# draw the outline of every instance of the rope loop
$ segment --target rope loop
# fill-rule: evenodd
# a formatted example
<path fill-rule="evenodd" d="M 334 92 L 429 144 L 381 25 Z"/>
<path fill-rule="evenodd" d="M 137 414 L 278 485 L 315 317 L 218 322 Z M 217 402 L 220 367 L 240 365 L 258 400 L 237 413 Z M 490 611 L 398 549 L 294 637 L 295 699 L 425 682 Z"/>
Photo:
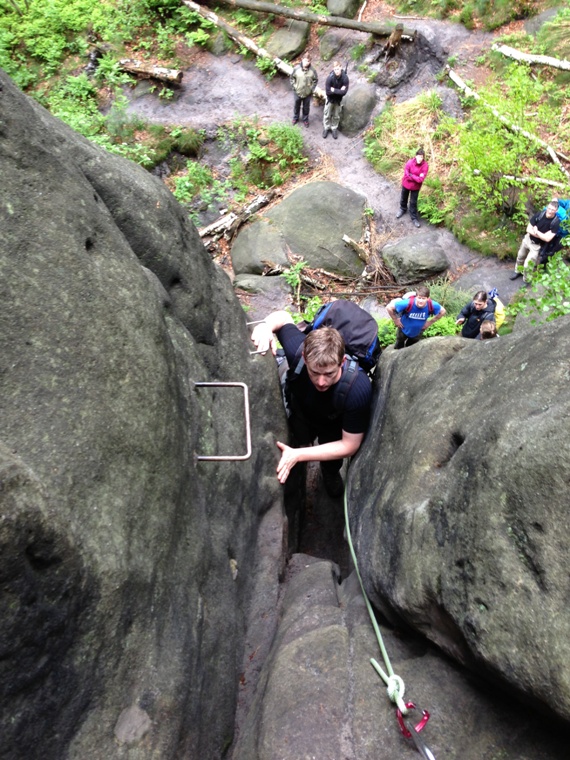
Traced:
<path fill-rule="evenodd" d="M 405 685 L 403 679 L 399 676 L 393 673 L 389 678 L 387 684 L 387 692 L 389 697 L 392 702 L 396 703 L 403 715 L 407 714 L 408 710 L 403 700 L 405 689 Z"/>

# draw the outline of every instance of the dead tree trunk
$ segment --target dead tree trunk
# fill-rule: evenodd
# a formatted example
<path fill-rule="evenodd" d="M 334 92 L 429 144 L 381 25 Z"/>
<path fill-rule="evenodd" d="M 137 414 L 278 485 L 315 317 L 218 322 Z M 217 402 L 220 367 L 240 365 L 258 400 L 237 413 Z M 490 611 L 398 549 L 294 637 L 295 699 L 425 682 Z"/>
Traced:
<path fill-rule="evenodd" d="M 360 31 L 383 37 L 389 37 L 394 29 L 393 25 L 378 22 L 362 22 L 345 18 L 311 13 L 307 11 L 291 8 L 257 0 L 220 0 L 223 4 L 259 12 L 267 13 L 308 22 Z M 414 39 L 416 32 L 412 29 L 403 30 L 403 35 L 409 39 Z"/>
<path fill-rule="evenodd" d="M 119 65 L 122 69 L 130 73 L 146 77 L 151 77 L 165 82 L 178 84 L 182 81 L 183 73 L 181 70 L 172 69 L 156 66 L 152 64 L 131 59 L 120 59 Z"/>
<path fill-rule="evenodd" d="M 505 56 L 521 62 L 536 64 L 546 65 L 568 71 L 570 71 L 570 61 L 564 60 L 542 55 L 532 55 L 521 52 L 511 47 L 504 45 L 494 44 L 491 49 Z"/>

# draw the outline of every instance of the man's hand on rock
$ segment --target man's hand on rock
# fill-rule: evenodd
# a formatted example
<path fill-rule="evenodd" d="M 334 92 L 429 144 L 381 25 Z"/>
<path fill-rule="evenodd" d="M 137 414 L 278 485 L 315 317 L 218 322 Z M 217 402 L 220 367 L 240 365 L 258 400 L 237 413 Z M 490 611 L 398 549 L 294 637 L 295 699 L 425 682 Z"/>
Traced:
<path fill-rule="evenodd" d="M 260 353 L 265 354 L 270 348 L 274 356 L 277 349 L 277 342 L 274 334 L 269 326 L 266 322 L 261 322 L 255 326 L 251 335 L 251 339 Z"/>
<path fill-rule="evenodd" d="M 298 461 L 297 455 L 298 451 L 277 440 L 277 445 L 282 453 L 281 458 L 277 467 L 277 475 L 280 482 L 284 484 L 294 466 Z"/>

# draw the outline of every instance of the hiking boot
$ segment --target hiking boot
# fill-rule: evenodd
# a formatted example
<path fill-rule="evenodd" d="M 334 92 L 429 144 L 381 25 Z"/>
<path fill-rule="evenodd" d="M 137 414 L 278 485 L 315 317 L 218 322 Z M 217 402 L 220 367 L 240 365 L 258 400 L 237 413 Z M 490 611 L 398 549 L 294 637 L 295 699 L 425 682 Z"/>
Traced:
<path fill-rule="evenodd" d="M 296 117 L 295 116 L 292 120 L 292 125 L 296 125 L 298 123 L 299 119 Z"/>
<path fill-rule="evenodd" d="M 398 219 L 402 217 L 406 212 L 407 211 L 400 208 L 396 215 L 397 220 Z"/>
<path fill-rule="evenodd" d="M 335 140 L 338 138 L 338 133 L 337 129 L 332 129 L 332 135 Z"/>
<path fill-rule="evenodd" d="M 326 127 L 324 130 L 323 128 L 323 135 L 322 133 L 323 139 L 326 139 L 329 131 Z"/>
<path fill-rule="evenodd" d="M 321 466 L 321 471 L 323 480 L 323 484 L 326 492 L 331 498 L 336 498 L 342 495 L 344 491 L 344 484 L 341 476 L 339 472 L 331 473 L 325 470 Z"/>
<path fill-rule="evenodd" d="M 515 280 L 518 278 L 523 276 L 522 273 L 517 271 L 518 272 L 513 273 L 509 278 L 511 280 Z"/>
<path fill-rule="evenodd" d="M 308 119 L 304 119 L 303 122 L 304 126 L 308 128 L 309 126 L 309 121 Z"/>
<path fill-rule="evenodd" d="M 414 226 L 417 228 L 420 228 L 421 226 L 421 225 L 418 219 L 413 219 Z"/>

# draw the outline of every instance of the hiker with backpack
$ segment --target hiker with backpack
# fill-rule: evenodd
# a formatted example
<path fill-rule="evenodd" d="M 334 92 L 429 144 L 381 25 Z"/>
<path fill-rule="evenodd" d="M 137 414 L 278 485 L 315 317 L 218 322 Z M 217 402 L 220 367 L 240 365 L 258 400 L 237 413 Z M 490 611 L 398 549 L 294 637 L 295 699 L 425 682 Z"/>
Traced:
<path fill-rule="evenodd" d="M 417 343 L 426 329 L 446 314 L 445 308 L 437 302 L 430 299 L 430 289 L 426 286 L 420 286 L 415 293 L 407 294 L 399 299 L 395 299 L 388 304 L 386 309 L 397 328 L 397 334 L 394 349 L 401 349 Z"/>
<path fill-rule="evenodd" d="M 351 313 L 357 314 L 363 310 L 349 302 L 335 302 L 340 315 L 339 330 L 325 323 L 335 321 L 335 315 L 328 315 L 315 329 L 316 319 L 306 335 L 294 324 L 291 315 L 284 311 L 273 312 L 254 328 L 251 339 L 261 353 L 270 349 L 276 354 L 276 337 L 283 348 L 289 366 L 285 391 L 294 446 L 277 441 L 281 456 L 277 469 L 278 480 L 284 484 L 293 468 L 298 462 L 319 461 L 325 489 L 330 496 L 336 497 L 342 494 L 344 486 L 340 472 L 344 458 L 353 456 L 359 449 L 368 426 L 371 400 L 371 383 L 366 373 L 355 360 L 345 354 L 346 345 L 341 330 L 350 337 L 352 333 L 345 309 L 353 306 Z M 379 355 L 379 349 L 371 349 L 371 355 Z M 373 336 L 377 344 L 377 326 Z M 317 438 L 319 445 L 312 445 Z"/>
<path fill-rule="evenodd" d="M 537 267 L 542 246 L 546 243 L 550 243 L 559 233 L 560 219 L 557 213 L 559 204 L 557 200 L 551 200 L 546 209 L 533 215 L 528 223 L 525 236 L 518 251 L 514 273 L 509 279 L 514 280 L 522 276 L 525 284 L 529 284 L 528 275 L 528 269 L 530 265 Z"/>
<path fill-rule="evenodd" d="M 473 300 L 468 303 L 460 312 L 456 321 L 456 325 L 462 325 L 461 335 L 466 338 L 475 339 L 479 337 L 480 329 L 484 321 L 495 321 L 495 304 L 494 300 L 488 297 L 486 291 L 479 291 L 474 295 Z"/>

